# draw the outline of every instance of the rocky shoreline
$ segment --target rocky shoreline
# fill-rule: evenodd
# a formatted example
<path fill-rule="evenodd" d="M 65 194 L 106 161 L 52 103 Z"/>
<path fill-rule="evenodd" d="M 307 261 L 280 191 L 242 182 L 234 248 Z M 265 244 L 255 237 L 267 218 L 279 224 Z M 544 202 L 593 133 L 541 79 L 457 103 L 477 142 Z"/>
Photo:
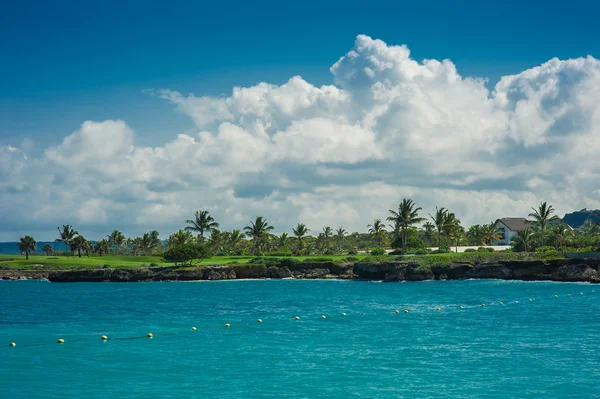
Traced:
<path fill-rule="evenodd" d="M 47 279 L 52 282 L 119 282 L 224 280 L 247 279 L 340 279 L 381 280 L 385 282 L 475 279 L 503 279 L 508 280 L 581 282 L 600 283 L 600 259 L 562 259 L 546 261 L 537 260 L 527 261 L 503 261 L 475 264 L 459 263 L 431 266 L 422 266 L 415 262 L 398 262 L 341 264 L 333 262 L 304 263 L 288 266 L 240 265 L 226 266 L 208 266 L 195 268 L 153 267 L 133 269 L 116 268 L 57 271 L 24 271 L 14 270 L 0 271 L 0 279 L 18 280 L 23 279 Z"/>

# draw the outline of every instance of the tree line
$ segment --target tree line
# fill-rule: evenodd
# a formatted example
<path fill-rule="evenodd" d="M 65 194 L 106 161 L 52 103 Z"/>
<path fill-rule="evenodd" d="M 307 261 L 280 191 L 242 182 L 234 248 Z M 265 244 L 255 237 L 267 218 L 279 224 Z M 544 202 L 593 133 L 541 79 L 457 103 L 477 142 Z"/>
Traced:
<path fill-rule="evenodd" d="M 435 212 L 424 217 L 420 215 L 422 208 L 417 206 L 412 199 L 404 198 L 396 208 L 389 210 L 385 222 L 380 218 L 367 225 L 367 233 L 348 232 L 342 227 L 335 229 L 327 225 L 315 234 L 303 223 L 298 223 L 291 233 L 273 234 L 274 227 L 262 216 L 258 216 L 241 230 L 219 230 L 220 224 L 205 210 L 198 210 L 192 219 L 186 220 L 186 226 L 170 235 L 167 241 L 160 240 L 158 231 L 154 230 L 134 238 L 127 238 L 120 230 L 115 230 L 105 238 L 93 243 L 89 241 L 69 224 L 58 228 L 58 237 L 55 241 L 64 244 L 66 254 L 81 255 L 119 253 L 133 255 L 147 255 L 191 244 L 196 244 L 204 247 L 203 254 L 230 255 L 241 255 L 246 254 L 261 255 L 267 253 L 275 254 L 312 255 L 355 254 L 360 250 L 386 247 L 396 249 L 398 253 L 405 254 L 410 250 L 421 250 L 436 245 L 439 251 L 448 251 L 450 247 L 491 245 L 502 237 L 502 232 L 497 229 L 493 221 L 487 224 L 476 224 L 465 229 L 455 214 L 444 207 L 436 207 Z M 549 246 L 559 249 L 571 246 L 579 248 L 596 248 L 600 243 L 600 224 L 591 222 L 577 230 L 573 230 L 556 216 L 553 207 L 544 201 L 528 215 L 533 222 L 513 239 L 512 248 L 516 251 L 531 251 Z M 19 248 L 27 257 L 36 250 L 36 241 L 29 235 L 19 240 Z M 42 250 L 48 254 L 55 252 L 50 244 L 46 244 Z"/>

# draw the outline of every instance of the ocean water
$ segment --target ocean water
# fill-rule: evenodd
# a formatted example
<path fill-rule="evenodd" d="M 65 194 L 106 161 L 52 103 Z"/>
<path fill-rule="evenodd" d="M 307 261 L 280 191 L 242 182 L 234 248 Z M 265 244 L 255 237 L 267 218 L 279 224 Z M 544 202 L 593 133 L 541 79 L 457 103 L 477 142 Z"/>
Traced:
<path fill-rule="evenodd" d="M 0 398 L 106 398 L 121 397 L 154 398 L 594 398 L 600 397 L 600 287 L 588 284 L 500 281 L 461 281 L 383 284 L 370 282 L 273 280 L 182 283 L 62 284 L 37 281 L 0 282 Z M 55 343 L 61 337 L 65 344 Z"/>

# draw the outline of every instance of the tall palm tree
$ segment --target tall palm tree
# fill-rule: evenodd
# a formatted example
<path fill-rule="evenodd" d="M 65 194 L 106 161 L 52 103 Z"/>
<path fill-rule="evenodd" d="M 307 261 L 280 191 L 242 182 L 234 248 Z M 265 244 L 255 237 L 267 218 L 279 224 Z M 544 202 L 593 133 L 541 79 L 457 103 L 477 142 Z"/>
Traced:
<path fill-rule="evenodd" d="M 445 226 L 443 231 L 454 245 L 455 247 L 455 252 L 458 252 L 458 246 L 460 241 L 465 238 L 465 231 L 461 224 L 461 221 L 456 217 L 454 213 L 447 212 L 446 221 Z"/>
<path fill-rule="evenodd" d="M 437 231 L 438 237 L 438 250 L 441 249 L 441 242 L 442 234 L 445 230 L 448 219 L 448 212 L 445 207 L 440 208 L 436 208 L 435 216 L 430 214 L 429 215 L 434 224 Z"/>
<path fill-rule="evenodd" d="M 398 230 L 402 243 L 402 253 L 406 254 L 406 246 L 408 238 L 408 229 L 415 224 L 424 221 L 425 219 L 418 216 L 418 212 L 423 209 L 420 207 L 415 208 L 415 204 L 413 200 L 404 198 L 400 203 L 398 207 L 398 211 L 389 210 L 390 215 L 386 220 L 394 222 L 395 230 Z"/>
<path fill-rule="evenodd" d="M 323 243 L 324 251 L 322 251 L 326 253 L 329 248 L 330 244 L 330 239 L 333 235 L 333 231 L 331 227 L 328 226 L 323 228 Z"/>
<path fill-rule="evenodd" d="M 541 228 L 541 246 L 544 246 L 544 238 L 545 228 L 548 223 L 559 219 L 557 216 L 553 215 L 554 209 L 552 206 L 547 204 L 547 202 L 544 202 L 539 205 L 538 209 L 532 208 L 533 212 L 528 216 L 534 218 L 537 223 Z"/>
<path fill-rule="evenodd" d="M 161 240 L 159 239 L 159 235 L 158 231 L 154 230 L 148 233 L 144 233 L 141 237 L 136 237 L 133 241 L 132 246 L 136 254 L 139 250 L 140 251 L 145 254 L 151 254 L 154 249 L 162 244 Z"/>
<path fill-rule="evenodd" d="M 435 227 L 432 223 L 428 222 L 427 222 L 423 224 L 423 229 L 421 233 L 423 238 L 426 242 L 428 246 L 431 246 L 431 244 L 434 238 L 435 233 Z"/>
<path fill-rule="evenodd" d="M 73 253 L 76 249 L 78 253 L 78 257 L 81 258 L 81 250 L 86 248 L 88 245 L 88 241 L 81 235 L 76 235 L 78 236 L 74 237 L 70 244 L 70 248 Z"/>
<path fill-rule="evenodd" d="M 367 226 L 369 230 L 368 231 L 376 242 L 377 247 L 381 247 L 381 243 L 385 236 L 386 231 L 383 222 L 379 219 L 375 219 L 373 224 Z"/>
<path fill-rule="evenodd" d="M 346 231 L 344 228 L 340 227 L 340 228 L 336 230 L 336 241 L 338 252 L 339 253 L 343 252 L 341 250 L 345 242 L 346 238 Z"/>
<path fill-rule="evenodd" d="M 294 234 L 297 239 L 297 246 L 298 254 L 301 254 L 303 249 L 304 249 L 304 239 L 310 231 L 311 230 L 307 228 L 305 224 L 299 223 L 298 223 L 297 227 L 292 229 Z"/>
<path fill-rule="evenodd" d="M 93 249 L 93 253 L 98 253 L 101 257 L 104 253 L 108 254 L 110 246 L 110 245 L 107 239 L 103 239 L 95 243 Z"/>
<path fill-rule="evenodd" d="M 493 221 L 488 224 L 483 225 L 481 233 L 484 241 L 485 245 L 493 245 L 493 242 L 501 239 L 503 236 L 502 232 L 496 228 L 495 224 Z"/>
<path fill-rule="evenodd" d="M 483 246 L 486 242 L 484 235 L 484 226 L 478 224 L 470 226 L 467 232 L 467 236 L 468 244 L 471 245 Z"/>
<path fill-rule="evenodd" d="M 69 251 L 71 241 L 79 234 L 78 231 L 74 230 L 71 225 L 63 225 L 63 228 L 57 227 L 57 229 L 59 233 L 59 238 L 54 241 L 58 242 L 62 242 L 65 244 L 65 248 L 66 248 L 65 252 Z"/>
<path fill-rule="evenodd" d="M 184 227 L 186 231 L 194 231 L 199 233 L 201 242 L 205 241 L 204 240 L 204 232 L 207 232 L 220 226 L 219 223 L 215 222 L 213 217 L 209 213 L 208 211 L 203 210 L 199 210 L 195 212 L 195 218 L 192 220 L 186 220 L 186 223 L 191 226 Z"/>
<path fill-rule="evenodd" d="M 52 251 L 53 253 L 53 248 L 51 244 L 48 243 L 44 245 L 42 251 L 46 253 L 47 256 L 49 256 Z"/>
<path fill-rule="evenodd" d="M 109 246 L 113 246 L 117 249 L 125 244 L 126 240 L 126 238 L 125 237 L 121 231 L 114 229 L 111 234 L 107 236 L 107 240 L 109 244 Z"/>
<path fill-rule="evenodd" d="M 230 249 L 230 252 L 236 253 L 243 239 L 243 233 L 241 233 L 241 231 L 237 229 L 233 229 L 229 234 L 227 238 L 227 242 Z"/>
<path fill-rule="evenodd" d="M 570 241 L 574 234 L 570 227 L 564 223 L 560 223 L 550 227 L 551 232 L 554 236 L 555 246 L 558 251 L 562 247 L 566 246 L 566 244 Z"/>
<path fill-rule="evenodd" d="M 18 244 L 19 250 L 26 255 L 26 260 L 28 260 L 30 252 L 35 252 L 37 243 L 33 237 L 27 235 L 21 238 Z"/>
<path fill-rule="evenodd" d="M 514 237 L 511 242 L 515 250 L 518 251 L 521 249 L 525 252 L 529 252 L 531 245 L 533 240 L 534 234 L 529 227 L 528 227 L 518 232 L 517 236 Z"/>
<path fill-rule="evenodd" d="M 250 221 L 250 225 L 245 226 L 244 229 L 247 235 L 251 237 L 254 243 L 254 254 L 258 256 L 261 252 L 261 245 L 268 235 L 270 231 L 274 230 L 274 227 L 268 224 L 267 220 L 261 216 L 257 216 L 254 222 Z"/>
<path fill-rule="evenodd" d="M 284 249 L 287 247 L 288 243 L 288 238 L 289 238 L 288 234 L 284 232 L 277 238 L 277 249 L 279 250 Z"/>

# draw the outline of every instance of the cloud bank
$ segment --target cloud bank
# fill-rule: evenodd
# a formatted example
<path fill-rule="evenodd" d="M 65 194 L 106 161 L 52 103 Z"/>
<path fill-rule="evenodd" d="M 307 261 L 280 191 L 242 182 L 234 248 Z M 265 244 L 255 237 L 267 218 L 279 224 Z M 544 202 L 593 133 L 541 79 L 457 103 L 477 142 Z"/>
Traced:
<path fill-rule="evenodd" d="M 429 213 L 441 205 L 455 212 L 464 224 L 487 222 L 498 217 L 527 215 L 531 206 L 548 199 L 561 214 L 581 207 L 600 208 L 600 61 L 592 57 L 564 60 L 554 59 L 516 75 L 504 76 L 490 92 L 482 79 L 461 76 L 451 60 L 413 60 L 406 46 L 393 46 L 360 34 L 351 50 L 330 67 L 335 85 L 316 87 L 297 75 L 281 86 L 262 83 L 252 87 L 235 87 L 228 98 L 185 96 L 172 90 L 150 90 L 151 94 L 160 97 L 193 120 L 199 132 L 195 136 L 181 134 L 156 148 L 135 145 L 135 133 L 123 120 L 86 121 L 58 145 L 45 150 L 43 156 L 31 159 L 23 149 L 0 145 L 0 238 L 13 240 L 26 233 L 50 239 L 57 224 L 71 223 L 93 239 L 116 227 L 132 235 L 155 227 L 165 236 L 183 225 L 196 209 L 208 209 L 225 228 L 243 227 L 248 220 L 262 214 L 282 233 L 301 221 L 316 231 L 326 225 L 361 231 L 375 218 L 381 218 L 404 197 L 412 198 Z"/>

